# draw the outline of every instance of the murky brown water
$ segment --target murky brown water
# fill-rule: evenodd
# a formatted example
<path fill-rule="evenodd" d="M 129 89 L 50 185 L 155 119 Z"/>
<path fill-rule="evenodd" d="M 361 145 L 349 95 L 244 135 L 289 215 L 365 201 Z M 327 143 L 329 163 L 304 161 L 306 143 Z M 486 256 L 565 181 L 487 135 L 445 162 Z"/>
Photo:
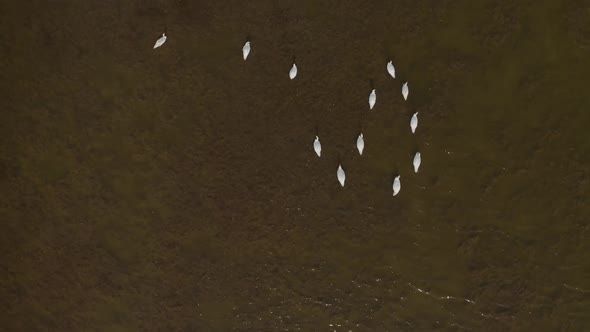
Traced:
<path fill-rule="evenodd" d="M 590 331 L 590 239 L 588 195 L 590 155 L 590 95 L 588 91 L 590 36 L 590 4 L 585 1 L 202 1 L 36 1 L 5 1 L 0 8 L 0 92 L 0 214 L 3 226 L 0 235 L 0 317 L 4 331 Z M 322 157 L 317 159 L 311 146 L 317 129 L 323 145 Z M 335 175 L 339 161 L 347 172 L 346 187 L 340 188 Z M 247 63 L 241 59 L 241 47 L 249 35 L 253 48 Z M 361 129 L 367 147 L 361 158 L 353 146 Z M 402 191 L 392 198 L 391 182 L 396 174 L 402 174 Z M 418 110 L 421 122 L 415 135 L 410 134 L 408 120 Z M 377 105 L 369 113 L 367 99 L 372 83 L 377 89 Z M 419 150 L 423 158 L 419 174 L 412 173 L 412 155 Z M 399 79 L 388 78 L 384 64 L 393 58 Z M 151 47 L 165 28 L 170 38 L 155 52 Z M 299 67 L 299 76 L 291 82 L 287 76 L 294 57 Z M 404 103 L 399 88 L 407 79 L 411 97 Z"/>

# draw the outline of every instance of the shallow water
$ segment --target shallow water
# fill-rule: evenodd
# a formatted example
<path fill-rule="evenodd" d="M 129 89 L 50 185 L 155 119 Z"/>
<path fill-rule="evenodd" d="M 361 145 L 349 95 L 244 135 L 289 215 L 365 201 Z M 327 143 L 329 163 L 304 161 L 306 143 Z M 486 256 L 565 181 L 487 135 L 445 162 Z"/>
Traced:
<path fill-rule="evenodd" d="M 0 121 L 0 213 L 2 217 L 0 274 L 1 322 L 7 331 L 231 331 L 581 331 L 590 330 L 590 250 L 587 195 L 589 185 L 590 139 L 587 134 L 590 100 L 585 83 L 590 75 L 590 3 L 583 1 L 304 1 L 208 2 L 154 1 L 48 2 L 37 1 L 4 3 L 0 12 L 0 67 L 2 98 Z M 243 62 L 240 50 L 248 35 L 253 45 L 248 61 Z M 340 161 L 346 172 L 346 186 L 341 189 L 335 174 Z M 402 192 L 393 198 L 391 184 L 396 174 L 401 174 Z M 151 46 L 166 28 L 169 38 L 164 46 L 154 51 Z M 415 136 L 410 133 L 409 118 L 416 111 L 421 119 Z M 317 132 L 322 142 L 322 157 L 318 160 L 311 146 Z M 414 174 L 411 159 L 417 150 L 423 155 L 419 174 Z M 369 112 L 367 99 L 373 85 L 377 90 L 377 106 Z M 362 130 L 366 149 L 360 157 L 354 144 Z M 398 79 L 390 79 L 384 66 L 392 58 Z M 401 97 L 401 83 L 409 81 L 410 93 L 407 103 Z M 298 77 L 289 81 L 288 72 L 295 59 Z"/>

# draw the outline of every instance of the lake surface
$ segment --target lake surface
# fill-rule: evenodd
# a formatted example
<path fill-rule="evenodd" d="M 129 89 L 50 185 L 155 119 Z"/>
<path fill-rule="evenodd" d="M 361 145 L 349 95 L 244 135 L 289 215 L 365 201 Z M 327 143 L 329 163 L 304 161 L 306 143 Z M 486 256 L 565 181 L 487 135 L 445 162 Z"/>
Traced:
<path fill-rule="evenodd" d="M 32 1 L 5 1 L 0 8 L 0 90 L 4 96 L 0 102 L 0 321 L 5 331 L 590 331 L 590 237 L 588 193 L 590 186 L 590 93 L 590 4 L 586 1 L 442 1 L 163 1 Z M 354 144 L 361 130 L 365 139 L 365 152 L 360 157 Z M 346 185 L 341 188 L 335 175 L 340 162 L 346 172 Z M 412 157 L 419 150 L 423 158 L 419 174 L 413 172 Z M 312 146 L 316 133 L 322 142 L 322 157 L 317 159 Z M 253 48 L 245 63 L 240 49 L 248 37 Z M 392 180 L 401 174 L 401 193 L 392 197 Z M 368 96 L 373 86 L 377 91 L 376 107 L 369 112 Z M 417 134 L 410 133 L 409 118 L 419 111 Z M 151 47 L 165 30 L 168 41 L 156 51 Z M 287 74 L 294 60 L 299 68 L 298 76 L 291 82 Z M 389 78 L 385 66 L 392 59 L 398 78 Z M 401 85 L 409 81 L 409 100 L 401 98 Z"/>

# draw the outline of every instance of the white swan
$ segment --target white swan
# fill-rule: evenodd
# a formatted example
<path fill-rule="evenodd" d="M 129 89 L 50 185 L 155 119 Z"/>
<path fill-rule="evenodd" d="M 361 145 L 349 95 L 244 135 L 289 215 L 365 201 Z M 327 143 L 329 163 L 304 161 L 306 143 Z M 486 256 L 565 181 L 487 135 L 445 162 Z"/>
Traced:
<path fill-rule="evenodd" d="M 372 90 L 369 96 L 369 105 L 371 110 L 372 110 L 376 102 L 376 89 L 372 89 Z"/>
<path fill-rule="evenodd" d="M 364 137 L 362 133 L 361 132 L 357 139 L 357 148 L 359 152 L 360 155 L 362 155 L 364 148 L 365 143 L 364 142 Z"/>
<path fill-rule="evenodd" d="M 164 32 L 161 37 L 156 41 L 153 47 L 153 49 L 155 49 L 161 46 L 166 42 L 167 38 L 166 34 Z"/>
<path fill-rule="evenodd" d="M 345 183 L 345 173 L 343 169 L 342 168 L 341 164 L 340 164 L 337 171 L 337 176 L 338 180 L 343 188 L 344 185 Z"/>
<path fill-rule="evenodd" d="M 400 175 L 399 175 L 394 179 L 393 184 L 393 196 L 396 196 L 399 192 L 401 189 Z"/>
<path fill-rule="evenodd" d="M 315 138 L 313 146 L 315 151 L 319 158 L 321 155 L 321 144 L 318 136 L 315 136 Z"/>
<path fill-rule="evenodd" d="M 391 77 L 395 79 L 395 68 L 391 60 L 387 64 L 387 70 Z"/>
<path fill-rule="evenodd" d="M 418 172 L 421 162 L 421 153 L 419 152 L 417 152 L 414 157 L 413 162 L 414 169 L 415 173 L 419 173 Z"/>
<path fill-rule="evenodd" d="M 246 60 L 251 50 L 251 46 L 250 41 L 247 41 L 244 45 L 242 50 L 243 54 L 243 59 Z"/>
<path fill-rule="evenodd" d="M 411 118 L 410 123 L 410 125 L 412 133 L 415 133 L 416 129 L 418 125 L 418 112 L 415 112 Z"/>
<path fill-rule="evenodd" d="M 402 94 L 404 98 L 404 100 L 408 100 L 407 99 L 409 92 L 408 82 L 405 82 L 402 87 Z"/>
<path fill-rule="evenodd" d="M 292 81 L 297 75 L 298 70 L 296 65 L 294 62 L 289 72 L 289 76 Z"/>

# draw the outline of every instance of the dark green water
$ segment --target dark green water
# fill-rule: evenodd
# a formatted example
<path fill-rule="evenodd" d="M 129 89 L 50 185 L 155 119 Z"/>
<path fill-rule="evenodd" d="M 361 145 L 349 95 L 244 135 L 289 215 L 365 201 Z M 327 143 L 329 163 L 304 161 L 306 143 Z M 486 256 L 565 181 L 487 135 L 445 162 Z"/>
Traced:
<path fill-rule="evenodd" d="M 194 1 L 36 1 L 4 1 L 0 7 L 0 90 L 3 96 L 0 102 L 0 323 L 4 331 L 590 331 L 590 229 L 589 225 L 590 105 L 587 83 L 590 72 L 590 4 L 586 1 Z M 353 145 L 361 128 L 365 137 L 366 151 L 360 158 Z M 311 147 L 317 129 L 323 144 L 322 158 L 317 159 Z M 377 89 L 377 105 L 370 113 L 366 102 L 372 83 Z M 347 172 L 346 186 L 341 189 L 335 176 L 339 161 Z M 253 48 L 247 63 L 241 59 L 241 47 L 249 35 Z M 402 191 L 392 198 L 391 183 L 396 174 L 402 174 Z M 408 121 L 417 110 L 421 120 L 416 135 L 410 133 Z M 152 51 L 152 45 L 165 28 L 169 37 L 164 47 Z M 415 151 L 422 153 L 421 171 L 414 175 L 411 162 Z M 385 63 L 393 58 L 399 78 L 387 77 Z M 294 57 L 300 70 L 297 79 L 289 81 L 288 72 Z M 411 95 L 405 103 L 399 90 L 407 79 Z"/>

